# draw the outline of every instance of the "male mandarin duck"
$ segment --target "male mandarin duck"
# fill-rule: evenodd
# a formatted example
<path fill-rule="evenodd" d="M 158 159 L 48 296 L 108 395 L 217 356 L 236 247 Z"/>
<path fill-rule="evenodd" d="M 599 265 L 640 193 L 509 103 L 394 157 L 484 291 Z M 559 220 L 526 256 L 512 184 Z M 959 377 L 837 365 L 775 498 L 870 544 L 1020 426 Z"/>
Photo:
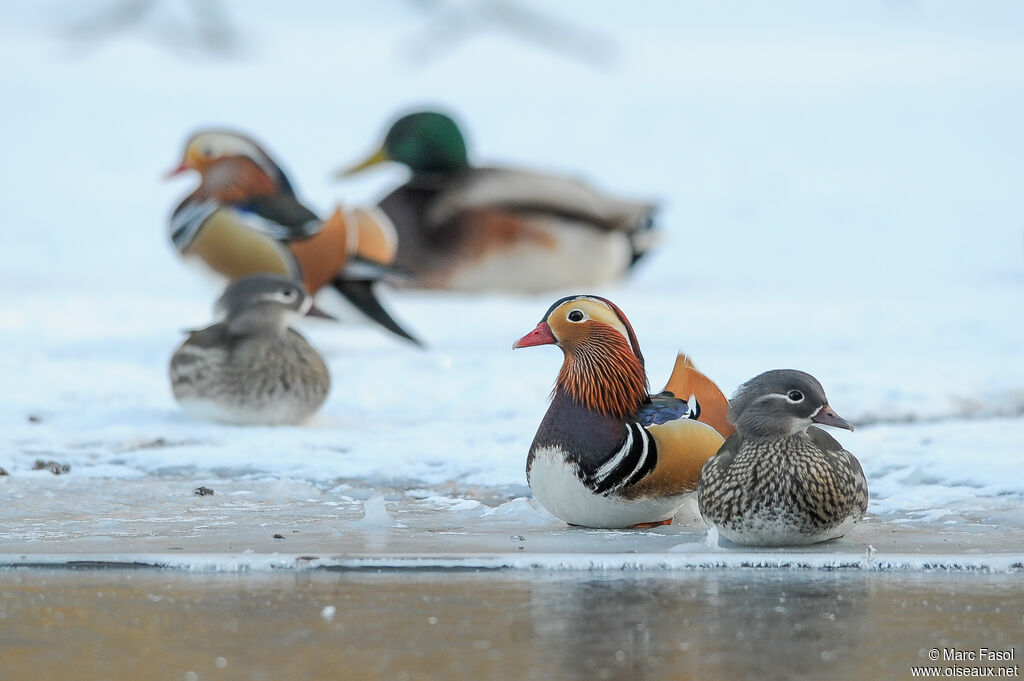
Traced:
<path fill-rule="evenodd" d="M 437 112 L 419 112 L 402 117 L 392 125 L 380 149 L 363 162 L 337 174 L 342 178 L 387 160 L 404 164 L 413 172 L 409 180 L 380 201 L 377 217 L 392 224 L 398 238 L 394 264 L 410 276 L 410 286 L 469 291 L 539 292 L 580 285 L 592 285 L 622 276 L 653 244 L 652 216 L 655 205 L 610 197 L 575 179 L 520 169 L 472 166 L 468 160 L 465 139 L 453 119 Z"/>
<path fill-rule="evenodd" d="M 241 424 L 275 425 L 300 423 L 311 417 L 325 401 L 330 385 L 328 369 L 315 349 L 290 325 L 295 319 L 311 311 L 312 299 L 300 283 L 286 276 L 257 274 L 245 276 L 230 283 L 216 305 L 221 321 L 201 330 L 193 331 L 173 355 L 170 366 L 172 392 L 187 413 L 195 417 Z"/>
<path fill-rule="evenodd" d="M 262 147 L 245 135 L 228 131 L 210 130 L 197 133 L 187 141 L 182 163 L 168 177 L 193 169 L 202 177 L 199 187 L 180 204 L 171 217 L 171 239 L 182 256 L 200 258 L 210 269 L 231 280 L 250 274 L 267 273 L 286 275 L 303 282 L 310 294 L 329 284 L 365 315 L 393 333 L 413 341 L 413 337 L 399 326 L 380 304 L 373 289 L 381 269 L 371 264 L 391 261 L 395 245 L 394 233 L 387 231 L 387 221 L 374 220 L 366 209 L 348 213 L 338 210 L 325 222 L 299 201 L 287 176 Z"/>
<path fill-rule="evenodd" d="M 812 375 L 796 370 L 773 370 L 760 375 L 741 386 L 731 403 L 728 415 L 736 430 L 702 469 L 698 502 L 703 518 L 725 538 L 739 544 L 767 546 L 804 545 L 841 537 L 864 516 L 868 502 L 867 482 L 859 461 L 830 435 L 813 423 L 854 430 L 829 405 L 822 386 Z"/>
<path fill-rule="evenodd" d="M 695 392 L 649 394 L 644 362 L 634 331 L 621 310 L 607 299 L 589 295 L 573 295 L 554 302 L 535 329 L 514 343 L 513 349 L 554 343 L 563 350 L 564 358 L 548 410 L 531 445 L 527 461 L 527 480 L 537 500 L 551 513 L 570 524 L 598 528 L 619 528 L 668 524 L 688 494 L 695 492 L 702 465 L 718 450 L 729 430 L 721 433 L 705 420 L 704 414 L 721 414 L 729 403 L 719 389 L 681 354 L 669 384 Z"/>

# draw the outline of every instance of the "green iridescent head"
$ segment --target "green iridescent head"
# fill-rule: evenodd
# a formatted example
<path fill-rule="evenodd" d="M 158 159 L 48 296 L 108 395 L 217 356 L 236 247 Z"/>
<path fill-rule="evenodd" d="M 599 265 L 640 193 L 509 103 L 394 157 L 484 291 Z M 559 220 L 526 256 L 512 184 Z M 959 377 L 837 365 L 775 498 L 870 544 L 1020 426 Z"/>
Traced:
<path fill-rule="evenodd" d="M 416 173 L 440 173 L 457 171 L 468 167 L 468 158 L 464 137 L 455 122 L 447 115 L 436 112 L 417 112 L 402 117 L 393 124 L 386 136 L 382 147 L 366 160 L 338 174 L 342 176 L 348 176 L 385 161 L 393 161 L 404 164 Z"/>

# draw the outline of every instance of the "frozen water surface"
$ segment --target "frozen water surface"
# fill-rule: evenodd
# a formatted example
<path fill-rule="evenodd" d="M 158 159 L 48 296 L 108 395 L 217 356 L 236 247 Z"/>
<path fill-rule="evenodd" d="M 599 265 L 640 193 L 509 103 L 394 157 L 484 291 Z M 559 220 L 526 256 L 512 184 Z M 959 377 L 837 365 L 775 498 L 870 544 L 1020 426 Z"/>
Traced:
<path fill-rule="evenodd" d="M 277 574 L 217 575 L 125 570 L 92 571 L 0 571 L 0 614 L 5 634 L 0 644 L 0 660 L 33 679 L 110 678 L 111 669 L 138 681 L 154 679 L 415 679 L 614 680 L 782 678 L 864 680 L 912 678 L 911 667 L 934 666 L 962 671 L 978 664 L 930 661 L 932 649 L 1020 651 L 1023 602 L 1018 584 L 994 575 L 744 571 L 726 570 L 665 574 L 607 572 L 603 574 L 424 572 L 315 572 Z M 1019 660 L 979 663 L 1013 670 Z"/>
<path fill-rule="evenodd" d="M 68 53 L 55 16 L 76 17 L 80 4 L 55 1 L 2 10 L 0 53 L 5 63 L 30 65 L 0 72 L 6 102 L 0 120 L 9 131 L 0 218 L 5 233 L 0 316 L 0 468 L 0 560 L 3 564 L 136 563 L 214 570 L 320 567 L 506 567 L 538 570 L 747 566 L 878 569 L 958 568 L 1014 573 L 1024 557 L 1024 304 L 1023 212 L 1024 20 L 1017 4 L 782 7 L 771 12 L 659 4 L 649 15 L 611 2 L 579 12 L 578 20 L 615 38 L 617 55 L 605 71 L 552 55 L 500 34 L 482 36 L 419 68 L 390 53 L 419 24 L 399 5 L 377 10 L 330 4 L 304 15 L 271 2 L 229 6 L 251 40 L 245 57 L 197 60 L 156 47 L 152 22 L 89 49 Z M 157 181 L 176 162 L 186 135 L 200 125 L 227 124 L 253 132 L 282 160 L 306 200 L 317 209 L 372 199 L 403 177 L 396 168 L 341 185 L 327 184 L 329 170 L 368 151 L 394 112 L 419 102 L 446 103 L 463 117 L 478 157 L 583 173 L 602 186 L 661 200 L 664 242 L 628 282 L 594 291 L 615 300 L 631 318 L 646 356 L 653 388 L 661 387 L 680 348 L 728 392 L 765 368 L 798 367 L 820 378 L 835 409 L 858 427 L 836 435 L 864 464 L 872 494 L 868 520 L 840 541 L 804 549 L 755 552 L 712 542 L 690 506 L 671 527 L 639 533 L 567 529 L 528 498 L 523 462 L 561 358 L 555 349 L 509 350 L 555 298 L 385 292 L 387 305 L 429 344 L 422 352 L 363 327 L 309 322 L 302 329 L 327 357 L 335 383 L 324 409 L 307 428 L 243 428 L 189 421 L 169 396 L 166 364 L 184 329 L 207 323 L 219 287 L 176 261 L 167 242 L 166 219 L 188 186 Z M 71 466 L 62 476 L 32 468 L 39 459 Z"/>

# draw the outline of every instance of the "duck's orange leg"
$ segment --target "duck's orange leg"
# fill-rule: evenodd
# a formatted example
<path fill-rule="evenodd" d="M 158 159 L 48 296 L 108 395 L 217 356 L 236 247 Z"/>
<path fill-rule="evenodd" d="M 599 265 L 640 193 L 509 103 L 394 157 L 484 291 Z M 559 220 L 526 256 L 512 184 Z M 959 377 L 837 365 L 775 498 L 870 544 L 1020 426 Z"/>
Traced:
<path fill-rule="evenodd" d="M 663 521 L 659 521 L 640 523 L 636 524 L 632 526 L 632 529 L 648 529 L 661 526 L 671 525 L 673 521 L 673 518 L 669 518 Z"/>

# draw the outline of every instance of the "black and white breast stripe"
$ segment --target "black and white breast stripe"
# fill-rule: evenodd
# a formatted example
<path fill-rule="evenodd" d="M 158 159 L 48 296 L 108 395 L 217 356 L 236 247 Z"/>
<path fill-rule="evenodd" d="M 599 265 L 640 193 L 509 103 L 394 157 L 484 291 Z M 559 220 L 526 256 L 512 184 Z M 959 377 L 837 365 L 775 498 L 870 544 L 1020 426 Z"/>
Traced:
<path fill-rule="evenodd" d="M 626 436 L 622 445 L 590 476 L 584 481 L 593 493 L 605 495 L 615 492 L 622 488 L 635 483 L 652 471 L 657 463 L 657 446 L 652 436 L 641 424 L 629 423 L 626 427 Z"/>
<path fill-rule="evenodd" d="M 171 219 L 171 235 L 172 241 L 179 251 L 184 252 L 205 222 L 221 205 L 211 198 L 197 203 L 188 203 L 180 207 L 173 215 Z"/>
<path fill-rule="evenodd" d="M 190 203 L 179 208 L 171 218 L 171 239 L 180 252 L 184 252 L 208 219 L 220 208 L 232 210 L 235 218 L 254 231 L 260 232 L 277 241 L 285 241 L 297 238 L 306 238 L 315 234 L 322 228 L 323 224 L 319 219 L 312 219 L 305 222 L 299 227 L 294 229 L 263 217 L 256 213 L 224 205 L 213 199 L 209 199 L 196 203 Z"/>

